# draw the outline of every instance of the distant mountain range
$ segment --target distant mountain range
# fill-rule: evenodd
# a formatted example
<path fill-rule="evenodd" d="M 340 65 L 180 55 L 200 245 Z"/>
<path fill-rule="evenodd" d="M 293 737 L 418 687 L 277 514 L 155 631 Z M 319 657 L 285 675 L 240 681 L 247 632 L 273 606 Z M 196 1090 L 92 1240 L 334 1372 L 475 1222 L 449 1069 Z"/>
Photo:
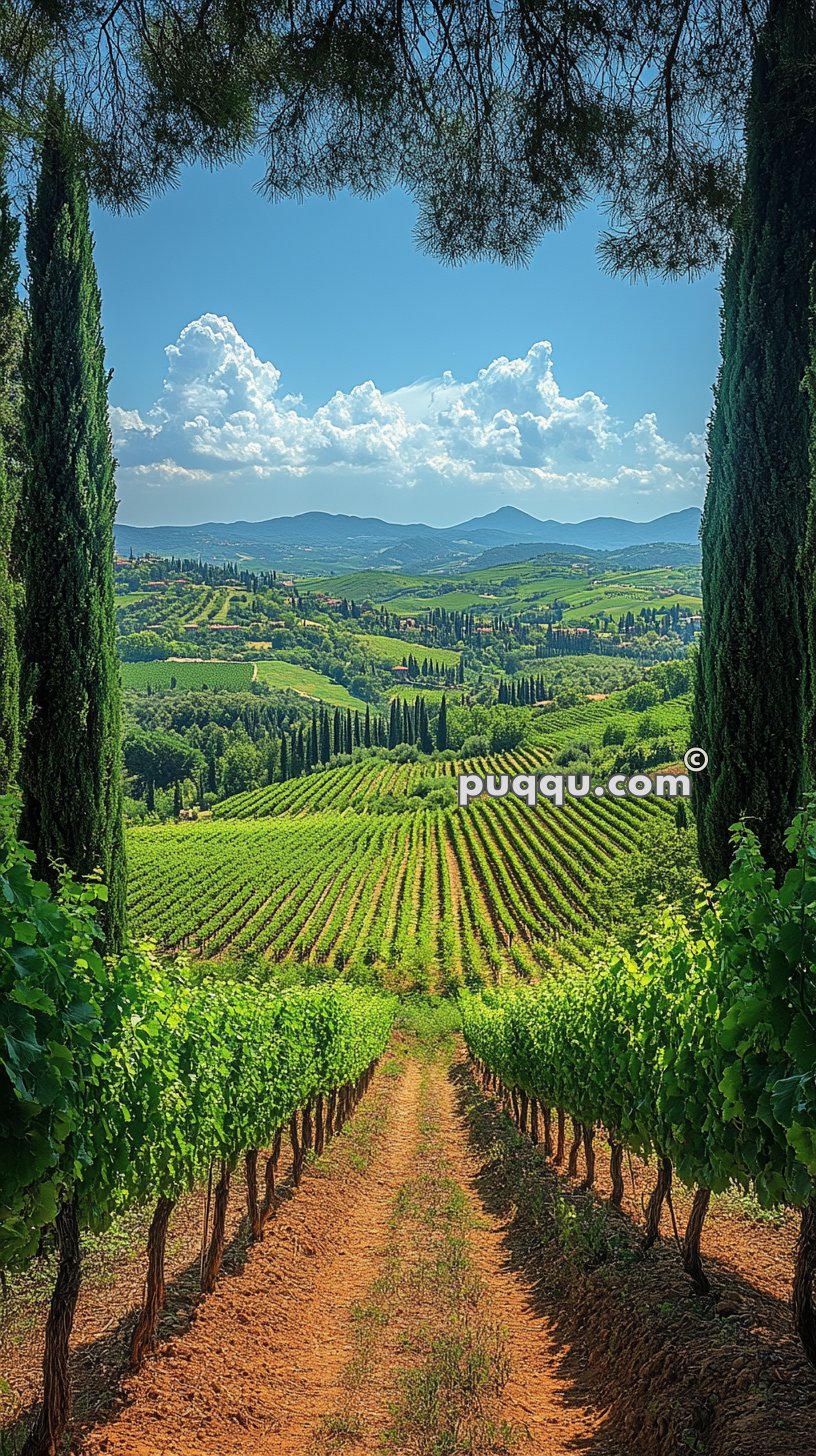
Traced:
<path fill-rule="evenodd" d="M 620 547 L 612 551 L 605 551 L 574 544 L 544 543 L 540 542 L 489 549 L 469 563 L 468 571 L 531 563 L 543 570 L 563 570 L 565 565 L 583 564 L 598 571 L 620 570 L 637 571 L 658 567 L 701 566 L 700 543 L 659 542 Z"/>
<path fill-rule="evenodd" d="M 454 571 L 480 564 L 503 564 L 569 548 L 608 552 L 639 546 L 662 545 L 698 549 L 700 511 L 693 507 L 643 523 L 612 517 L 600 517 L 574 524 L 540 520 L 512 506 L 504 506 L 488 514 L 443 529 L 422 524 L 392 524 L 379 519 L 314 512 L 262 521 L 147 527 L 116 525 L 116 548 L 123 554 L 200 557 L 218 563 L 228 561 L 276 568 L 301 575 L 369 568 L 414 572 Z M 496 558 L 502 551 L 511 553 L 501 562 Z M 682 559 L 695 559 L 684 551 Z M 524 556 L 514 553 L 523 546 Z"/>

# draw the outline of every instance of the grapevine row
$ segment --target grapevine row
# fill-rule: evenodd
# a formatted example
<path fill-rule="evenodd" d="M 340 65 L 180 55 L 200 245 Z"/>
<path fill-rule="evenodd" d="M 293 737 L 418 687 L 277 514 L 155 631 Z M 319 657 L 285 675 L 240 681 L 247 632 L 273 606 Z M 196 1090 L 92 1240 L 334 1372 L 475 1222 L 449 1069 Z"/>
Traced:
<path fill-rule="evenodd" d="M 596 1129 L 603 1126 L 610 1142 L 613 1201 L 619 1204 L 624 1193 L 621 1171 L 624 1149 L 657 1162 L 659 1178 L 647 1212 L 647 1244 L 654 1242 L 674 1175 L 697 1191 L 683 1246 L 684 1265 L 699 1290 L 709 1287 L 700 1256 L 700 1239 L 710 1195 L 735 1185 L 754 1192 L 764 1207 L 786 1203 L 804 1208 L 793 1292 L 795 1319 L 808 1356 L 816 1363 L 816 1314 L 812 1302 L 813 1270 L 816 1266 L 816 1103 L 812 1070 L 816 1060 L 816 995 L 812 972 L 816 955 L 816 821 L 803 814 L 792 829 L 788 847 L 797 858 L 780 888 L 763 862 L 755 837 L 745 829 L 738 834 L 732 870 L 695 935 L 670 918 L 640 946 L 637 959 L 622 950 L 582 971 L 565 967 L 534 988 L 521 986 L 461 998 L 466 1044 L 488 1087 L 508 1098 L 519 1126 L 562 1161 L 566 1118 L 574 1120 L 570 1170 L 575 1172 L 579 1147 L 585 1148 L 588 1187 L 594 1183 Z"/>
<path fill-rule="evenodd" d="M 201 984 L 181 969 L 167 970 L 147 950 L 130 947 L 115 961 L 101 958 L 92 901 L 102 890 L 66 884 L 58 902 L 31 876 L 30 854 L 9 838 L 2 848 L 0 887 L 5 908 L 0 928 L 0 992 L 4 1033 L 0 1043 L 0 1165 L 4 1170 L 0 1217 L 0 1269 L 22 1266 L 34 1256 L 46 1229 L 54 1225 L 60 1264 L 48 1326 L 42 1415 L 29 1441 L 30 1450 L 50 1450 L 67 1417 L 67 1343 L 59 1332 L 70 1327 L 80 1283 L 80 1231 L 103 1228 L 130 1207 L 154 1201 L 145 1302 L 131 1346 L 134 1367 L 153 1346 L 164 1293 L 164 1252 L 169 1218 L 177 1198 L 218 1165 L 213 1222 L 202 1264 L 202 1288 L 211 1290 L 222 1261 L 229 1182 L 240 1158 L 245 1161 L 250 1232 L 258 1238 L 274 1207 L 276 1167 L 285 1126 L 292 1138 L 294 1183 L 299 1183 L 304 1151 L 321 1147 L 362 1094 L 391 1033 L 394 1000 L 341 983 L 286 990 L 210 978 Z M 259 1150 L 270 1149 L 260 1198 L 257 1171 Z"/>

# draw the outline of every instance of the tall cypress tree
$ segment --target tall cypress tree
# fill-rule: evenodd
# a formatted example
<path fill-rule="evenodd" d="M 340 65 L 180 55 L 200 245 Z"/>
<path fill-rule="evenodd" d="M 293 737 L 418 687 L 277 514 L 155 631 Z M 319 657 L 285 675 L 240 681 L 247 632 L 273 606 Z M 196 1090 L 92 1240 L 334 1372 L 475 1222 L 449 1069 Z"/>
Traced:
<path fill-rule="evenodd" d="M 433 746 L 430 733 L 430 729 L 427 710 L 427 706 L 424 699 L 421 699 L 419 710 L 419 731 L 418 736 L 421 749 L 423 753 L 431 753 Z"/>
<path fill-rule="evenodd" d="M 731 856 L 729 828 L 742 815 L 748 816 L 769 862 L 781 870 L 785 863 L 784 836 L 803 790 L 803 731 L 806 695 L 806 606 L 798 559 L 804 538 L 808 495 L 809 405 L 802 384 L 808 360 L 808 288 L 816 247 L 816 148 L 804 144 L 816 106 L 816 26 L 806 0 L 773 0 L 758 44 L 746 128 L 746 175 L 744 195 L 723 282 L 722 360 L 708 442 L 710 473 L 702 526 L 703 572 L 703 628 L 697 668 L 692 740 L 710 754 L 708 768 L 694 779 L 700 858 L 704 873 L 715 882 L 727 872 Z"/>
<path fill-rule="evenodd" d="M 810 360 L 806 381 L 811 407 L 810 491 L 806 535 L 802 558 L 802 571 L 805 584 L 808 630 L 808 675 L 809 687 L 805 726 L 805 754 L 806 770 L 810 789 L 816 788 L 816 265 L 812 274 L 810 327 L 811 343 Z"/>
<path fill-rule="evenodd" d="M 10 563 L 14 513 L 11 498 L 11 485 L 6 467 L 4 443 L 0 435 L 0 793 L 6 793 L 16 776 L 19 745 L 19 665 L 16 637 L 16 590 L 11 574 Z"/>
<path fill-rule="evenodd" d="M 317 718 L 316 712 L 313 708 L 308 737 L 307 760 L 307 768 L 311 768 L 319 762 L 319 748 Z"/>
<path fill-rule="evenodd" d="M 27 469 L 22 503 L 25 598 L 21 630 L 21 685 L 27 724 L 19 775 L 24 798 L 20 833 L 35 851 L 38 872 L 53 884 L 59 862 L 81 877 L 99 870 L 109 892 L 103 915 L 108 951 L 120 949 L 124 939 L 126 874 L 122 808 L 119 671 L 115 639 L 113 528 L 116 504 L 100 306 L 86 192 L 73 149 L 70 123 L 61 97 L 52 92 L 46 111 L 38 183 L 28 214 L 29 324 L 23 360 L 23 430 Z"/>
<path fill-rule="evenodd" d="M 0 793 L 6 792 L 16 777 L 19 747 L 19 666 L 16 619 L 18 590 L 13 576 L 12 551 L 17 508 L 19 476 L 19 443 L 16 438 L 19 412 L 13 390 L 21 309 L 17 295 L 18 269 L 16 254 L 20 226 L 12 212 L 3 174 L 3 159 L 0 154 L 0 388 L 2 395 L 0 402 Z"/>
<path fill-rule="evenodd" d="M 447 741 L 447 712 L 446 695 L 443 693 L 441 700 L 439 713 L 436 728 L 436 748 L 440 751 L 446 751 L 448 746 Z"/>

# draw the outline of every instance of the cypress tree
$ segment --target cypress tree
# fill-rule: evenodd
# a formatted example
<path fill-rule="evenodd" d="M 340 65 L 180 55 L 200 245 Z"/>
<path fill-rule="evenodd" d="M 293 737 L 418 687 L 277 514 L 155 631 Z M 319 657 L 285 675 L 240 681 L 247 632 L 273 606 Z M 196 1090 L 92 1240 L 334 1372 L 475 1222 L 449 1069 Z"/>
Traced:
<path fill-rule="evenodd" d="M 448 746 L 447 737 L 447 714 L 446 695 L 443 693 L 441 700 L 436 729 L 436 748 L 440 751 L 446 751 Z"/>
<path fill-rule="evenodd" d="M 313 708 L 308 737 L 307 760 L 307 768 L 311 768 L 319 762 L 319 752 L 318 731 L 316 711 Z"/>
<path fill-rule="evenodd" d="M 371 728 L 370 709 L 367 704 L 365 715 L 363 735 L 363 743 L 366 748 L 371 747 Z"/>
<path fill-rule="evenodd" d="M 814 267 L 811 283 L 810 335 L 811 339 L 810 360 L 806 381 L 811 408 L 810 487 L 805 545 L 803 551 L 802 566 L 805 585 L 807 616 L 808 681 L 809 687 L 805 726 L 805 761 L 809 787 L 816 788 L 816 267 Z"/>
<path fill-rule="evenodd" d="M 26 459 L 22 544 L 25 596 L 20 638 L 22 700 L 28 720 L 19 770 L 23 804 L 20 832 L 34 850 L 38 873 L 54 885 L 59 862 L 81 877 L 100 871 L 109 895 L 102 911 L 107 949 L 114 953 L 124 942 L 126 874 L 122 805 L 119 672 L 115 638 L 113 527 L 116 505 L 99 292 L 94 263 L 87 194 L 72 147 L 71 127 L 62 98 L 52 91 L 46 110 L 37 190 L 28 211 L 29 323 L 23 358 L 23 430 Z"/>
<path fill-rule="evenodd" d="M 743 199 L 723 280 L 722 359 L 709 435 L 709 483 L 702 524 L 703 627 L 696 676 L 692 740 L 709 754 L 709 765 L 694 781 L 700 860 L 705 874 L 714 883 L 728 871 L 731 855 L 729 828 L 742 815 L 748 816 L 768 861 L 781 871 L 785 864 L 784 835 L 803 791 L 803 736 L 806 690 L 806 607 L 798 559 L 804 541 L 808 492 L 809 404 L 802 384 L 808 361 L 808 289 L 816 242 L 816 148 L 803 144 L 816 106 L 816 25 L 804 0 L 773 0 L 757 47 L 746 124 L 746 177 Z"/>
<path fill-rule="evenodd" d="M 419 727 L 419 740 L 421 749 L 423 753 L 431 753 L 433 746 L 428 719 L 427 706 L 423 698 L 420 702 Z"/>
<path fill-rule="evenodd" d="M 0 386 L 4 395 L 0 417 L 0 793 L 6 792 L 16 777 L 19 748 L 19 667 L 16 620 L 18 590 L 12 574 L 12 545 L 17 512 L 18 478 L 14 460 L 18 411 L 9 387 L 9 380 L 13 377 L 20 310 L 17 291 L 19 273 L 16 256 L 20 225 L 12 213 L 2 171 L 3 159 L 0 155 Z"/>
<path fill-rule="evenodd" d="M 353 745 L 353 731 L 351 710 L 347 708 L 345 723 L 345 740 L 344 747 L 346 753 L 351 754 Z"/>
<path fill-rule="evenodd" d="M 16 589 L 11 576 L 10 561 L 14 516 L 9 477 L 6 469 L 4 444 L 0 436 L 0 793 L 6 793 L 16 776 L 19 746 L 19 666 L 16 637 Z"/>

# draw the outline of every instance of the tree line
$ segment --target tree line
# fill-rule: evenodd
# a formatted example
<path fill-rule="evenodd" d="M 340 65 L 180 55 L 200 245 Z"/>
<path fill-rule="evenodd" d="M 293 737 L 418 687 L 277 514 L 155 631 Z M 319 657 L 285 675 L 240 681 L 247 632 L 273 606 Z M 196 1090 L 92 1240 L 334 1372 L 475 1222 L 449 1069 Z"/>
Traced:
<path fill-rule="evenodd" d="M 302 723 L 281 735 L 278 777 L 282 781 L 298 777 L 342 755 L 351 755 L 355 749 L 382 746 L 385 742 L 385 722 L 380 714 L 372 714 L 367 704 L 364 716 L 357 710 L 335 708 L 332 715 L 324 705 L 318 711 L 313 708 L 310 721 L 306 726 Z"/>
<path fill-rule="evenodd" d="M 543 676 L 533 674 L 513 679 L 501 681 L 497 691 L 497 703 L 515 706 L 530 706 L 551 698 L 553 694 L 546 686 Z"/>

